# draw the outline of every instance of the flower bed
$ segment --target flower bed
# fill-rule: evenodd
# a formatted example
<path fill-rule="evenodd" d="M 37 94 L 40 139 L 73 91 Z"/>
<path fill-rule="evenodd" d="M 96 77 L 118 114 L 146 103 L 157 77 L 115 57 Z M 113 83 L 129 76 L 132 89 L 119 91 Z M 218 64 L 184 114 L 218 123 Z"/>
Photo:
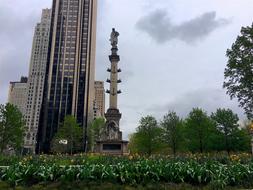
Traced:
<path fill-rule="evenodd" d="M 4 167 L 0 169 L 0 177 L 2 181 L 5 181 L 13 185 L 31 185 L 43 182 L 77 182 L 75 181 L 90 182 L 92 181 L 101 183 L 108 182 L 120 184 L 134 185 L 139 184 L 144 185 L 150 183 L 185 183 L 198 186 L 209 185 L 219 188 L 223 188 L 227 186 L 249 187 L 253 187 L 253 162 L 250 160 L 241 162 L 240 159 L 231 158 L 227 163 L 223 163 L 224 160 L 220 161 L 206 157 L 197 157 L 192 158 L 181 157 L 175 158 L 160 157 L 146 158 L 138 156 L 120 157 L 94 156 L 84 156 L 80 155 L 74 156 L 66 156 L 60 155 L 58 156 L 44 156 L 26 157 L 19 160 L 15 159 L 15 162 L 7 168 Z"/>

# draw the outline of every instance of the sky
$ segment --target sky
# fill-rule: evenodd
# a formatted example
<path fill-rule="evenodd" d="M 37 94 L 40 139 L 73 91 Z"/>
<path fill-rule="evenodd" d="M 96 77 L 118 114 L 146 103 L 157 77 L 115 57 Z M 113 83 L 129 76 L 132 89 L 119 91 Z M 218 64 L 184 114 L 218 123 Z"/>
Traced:
<path fill-rule="evenodd" d="M 110 53 L 110 44 L 109 40 L 111 29 L 115 28 L 120 33 L 118 46 L 121 59 L 119 64 L 122 70 L 120 76 L 122 80 L 120 87 L 123 93 L 119 96 L 119 108 L 122 113 L 121 128 L 126 139 L 135 130 L 141 117 L 148 115 L 154 115 L 159 122 L 168 111 L 176 111 L 180 117 L 186 118 L 193 107 L 199 107 L 203 109 L 209 114 L 213 112 L 218 108 L 229 108 L 239 115 L 240 119 L 244 120 L 243 110 L 239 108 L 237 100 L 231 100 L 222 87 L 227 59 L 225 54 L 240 33 L 241 26 L 250 26 L 253 21 L 253 0 L 98 0 L 97 39 L 96 64 L 96 79 L 104 81 L 109 77 L 106 69 L 110 64 L 108 57 Z M 33 34 L 36 23 L 40 21 L 41 9 L 51 7 L 52 0 L 0 0 L 0 104 L 5 103 L 7 99 L 9 82 L 18 80 L 22 76 L 27 76 L 31 51 Z M 108 95 L 105 102 L 108 107 Z M 110 87 L 106 83 L 106 88 Z"/>

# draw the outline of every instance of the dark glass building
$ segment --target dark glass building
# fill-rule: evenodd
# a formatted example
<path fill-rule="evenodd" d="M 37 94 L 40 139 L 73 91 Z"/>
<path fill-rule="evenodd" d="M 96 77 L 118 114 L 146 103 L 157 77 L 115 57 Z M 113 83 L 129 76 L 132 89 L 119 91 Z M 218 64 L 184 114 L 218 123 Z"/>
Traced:
<path fill-rule="evenodd" d="M 37 152 L 44 152 L 46 153 L 50 151 L 50 143 L 61 123 L 66 115 L 71 115 L 75 116 L 78 122 L 83 129 L 84 138 L 84 142 L 86 142 L 87 123 L 92 120 L 93 114 L 94 86 L 95 61 L 96 29 L 96 18 L 97 4 L 96 0 L 53 0 L 49 47 L 49 54 L 47 64 L 47 70 L 45 80 L 43 103 L 43 106 L 41 112 L 40 123 L 37 141 Z"/>

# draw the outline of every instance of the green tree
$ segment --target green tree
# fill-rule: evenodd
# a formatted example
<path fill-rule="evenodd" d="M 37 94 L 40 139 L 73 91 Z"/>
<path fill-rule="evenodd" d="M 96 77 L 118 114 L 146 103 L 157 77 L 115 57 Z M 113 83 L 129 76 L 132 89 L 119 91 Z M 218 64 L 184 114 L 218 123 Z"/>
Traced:
<path fill-rule="evenodd" d="M 237 151 L 241 152 L 243 151 L 250 152 L 251 152 L 251 137 L 247 130 L 247 129 L 244 128 L 240 129 L 240 128 L 235 130 L 234 135 L 231 141 L 231 142 L 232 151 L 239 152 Z"/>
<path fill-rule="evenodd" d="M 196 108 L 192 108 L 194 109 L 190 112 L 185 124 L 185 130 L 187 141 L 187 145 L 189 150 L 193 151 L 198 151 L 201 153 L 208 150 L 208 146 L 213 143 L 209 141 L 212 140 L 209 138 L 214 129 L 214 126 L 212 121 L 208 116 L 206 112 L 205 113 L 202 109 Z"/>
<path fill-rule="evenodd" d="M 232 143 L 233 151 L 244 151 L 251 152 L 251 129 L 252 122 L 249 120 L 245 120 L 235 132 L 235 134 Z"/>
<path fill-rule="evenodd" d="M 53 152 L 60 153 L 66 153 L 66 152 L 71 154 L 74 152 L 80 151 L 82 147 L 83 132 L 81 127 L 78 125 L 75 117 L 69 115 L 64 118 L 64 121 L 60 126 L 58 130 L 51 143 L 51 149 Z M 64 140 L 67 143 L 65 144 L 64 145 Z"/>
<path fill-rule="evenodd" d="M 245 129 L 246 129 L 247 132 L 250 136 L 251 132 L 251 128 L 252 122 L 250 120 L 246 119 L 247 120 L 244 120 L 241 127 Z"/>
<path fill-rule="evenodd" d="M 101 138 L 101 134 L 105 126 L 105 119 L 103 118 L 99 118 L 95 119 L 89 126 L 88 131 L 88 148 L 92 153 L 94 150 L 94 146 L 97 140 L 99 140 Z"/>
<path fill-rule="evenodd" d="M 2 154 L 4 150 L 5 150 L 9 147 L 10 147 L 17 151 L 18 150 L 22 148 L 23 142 L 24 133 L 25 125 L 22 114 L 18 109 L 17 107 L 11 104 L 7 103 L 6 105 L 0 105 L 0 153 Z"/>
<path fill-rule="evenodd" d="M 168 112 L 163 118 L 162 123 L 161 121 L 161 126 L 163 130 L 163 139 L 165 143 L 169 145 L 169 146 L 172 150 L 174 155 L 176 155 L 176 151 L 177 152 L 182 141 L 182 129 L 181 131 L 182 122 L 175 112 Z"/>
<path fill-rule="evenodd" d="M 162 138 L 161 140 L 162 129 L 158 127 L 158 125 L 156 119 L 152 116 L 148 116 L 141 118 L 140 123 L 137 129 L 136 133 L 132 134 L 130 138 L 130 145 L 129 147 L 131 152 L 138 152 L 138 153 L 150 155 L 158 151 L 162 148 Z"/>
<path fill-rule="evenodd" d="M 239 104 L 244 110 L 246 114 L 249 119 L 253 119 L 253 24 L 247 27 L 242 27 L 241 33 L 237 38 L 235 42 L 233 43 L 232 48 L 227 50 L 226 55 L 228 58 L 227 68 L 226 66 L 224 74 L 225 79 L 224 82 L 223 87 L 227 89 L 227 94 L 229 94 L 231 98 L 238 98 Z"/>
<path fill-rule="evenodd" d="M 229 154 L 233 147 L 232 142 L 233 139 L 235 135 L 235 133 L 238 129 L 239 125 L 238 124 L 239 119 L 237 115 L 238 114 L 233 113 L 233 111 L 229 109 L 220 109 L 220 108 L 216 110 L 216 112 L 211 114 L 211 118 L 214 120 L 217 128 L 223 135 L 225 147 L 225 149 L 227 152 Z"/>

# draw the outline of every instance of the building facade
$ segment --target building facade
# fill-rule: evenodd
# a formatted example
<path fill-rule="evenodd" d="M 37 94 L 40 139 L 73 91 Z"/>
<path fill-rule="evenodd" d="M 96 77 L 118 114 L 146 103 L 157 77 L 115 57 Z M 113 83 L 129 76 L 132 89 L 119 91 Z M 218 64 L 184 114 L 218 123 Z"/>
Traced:
<path fill-rule="evenodd" d="M 33 40 L 30 64 L 27 88 L 26 111 L 25 117 L 26 123 L 26 132 L 24 142 L 24 147 L 27 152 L 34 153 L 35 151 L 36 142 L 41 108 L 43 95 L 43 91 L 46 72 L 46 68 L 48 57 L 49 34 L 50 30 L 51 14 L 51 9 L 43 9 L 42 12 L 41 22 L 36 25 Z"/>
<path fill-rule="evenodd" d="M 50 143 L 58 129 L 58 128 L 66 115 L 72 115 L 76 118 L 79 125 L 83 127 L 84 141 L 86 143 L 87 133 L 87 123 L 93 119 L 94 84 L 95 66 L 96 25 L 97 4 L 96 0 L 53 0 L 52 11 L 50 35 L 49 45 L 50 57 L 48 61 L 44 88 L 43 107 L 41 114 L 39 130 L 37 152 L 50 152 Z M 86 145 L 84 142 L 84 149 Z"/>
<path fill-rule="evenodd" d="M 104 82 L 102 81 L 95 81 L 94 86 L 95 90 L 95 94 L 94 111 L 94 116 L 97 117 L 104 117 L 105 109 L 105 95 Z"/>
<path fill-rule="evenodd" d="M 23 116 L 25 115 L 26 107 L 26 101 L 27 83 L 27 77 L 21 77 L 21 80 L 16 82 L 10 82 L 9 88 L 8 99 L 8 103 L 15 105 L 23 115 Z"/>

